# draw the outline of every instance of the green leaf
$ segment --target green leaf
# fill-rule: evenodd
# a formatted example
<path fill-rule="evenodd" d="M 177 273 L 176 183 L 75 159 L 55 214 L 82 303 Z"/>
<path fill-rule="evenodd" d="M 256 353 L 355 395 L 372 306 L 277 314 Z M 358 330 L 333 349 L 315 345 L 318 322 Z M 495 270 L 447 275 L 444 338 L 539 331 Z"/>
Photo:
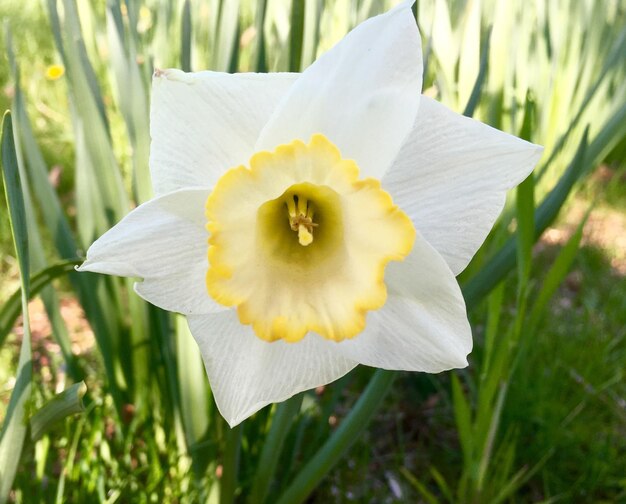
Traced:
<path fill-rule="evenodd" d="M 464 464 L 467 467 L 471 465 L 471 461 L 474 453 L 474 439 L 472 425 L 472 418 L 470 405 L 463 391 L 457 374 L 451 373 L 452 395 L 456 425 L 463 454 Z"/>
<path fill-rule="evenodd" d="M 535 217 L 534 213 L 535 203 L 534 195 L 535 189 L 535 182 L 534 173 L 531 173 L 517 188 L 516 206 L 517 224 L 517 254 L 518 276 L 519 280 L 518 285 L 518 293 L 523 293 L 526 289 L 530 275 L 532 263 L 532 248 L 535 241 Z M 528 91 L 526 98 L 524 119 L 520 134 L 521 137 L 530 142 L 534 123 L 534 102 L 529 91 Z"/>
<path fill-rule="evenodd" d="M 64 261 L 51 265 L 31 276 L 29 294 L 31 299 L 47 286 L 55 279 L 74 271 L 75 266 L 83 261 L 78 259 L 76 260 Z M 0 311 L 0 346 L 2 346 L 6 337 L 11 330 L 20 314 L 22 309 L 21 304 L 21 288 L 11 295 Z"/>
<path fill-rule="evenodd" d="M 242 431 L 242 425 L 240 424 L 226 432 L 225 451 L 223 461 L 223 472 L 221 480 L 220 493 L 220 504 L 233 504 L 235 501 L 235 493 L 237 488 Z"/>
<path fill-rule="evenodd" d="M 420 481 L 404 467 L 400 467 L 400 472 L 408 481 L 419 493 L 424 500 L 429 504 L 439 504 L 439 500 L 437 498 L 433 493 L 428 490 L 427 486 Z"/>
<path fill-rule="evenodd" d="M 297 504 L 303 502 L 358 438 L 363 431 L 390 389 L 397 373 L 390 371 L 379 369 L 374 374 L 368 385 L 346 418 L 341 422 L 339 427 L 330 437 L 313 457 L 308 461 L 277 502 L 277 504 Z"/>
<path fill-rule="evenodd" d="M 267 72 L 267 62 L 265 42 L 265 29 L 264 31 L 267 8 L 267 0 L 257 0 L 257 3 L 255 19 L 255 29 L 256 31 L 255 46 L 253 54 L 254 60 L 253 58 L 254 64 L 252 65 L 252 69 L 257 72 Z"/>
<path fill-rule="evenodd" d="M 83 404 L 82 399 L 87 390 L 86 384 L 82 381 L 71 386 L 67 389 L 56 395 L 40 408 L 33 414 L 30 421 L 31 435 L 31 440 L 34 442 L 38 440 L 58 422 L 69 416 L 83 412 L 85 408 Z"/>
<path fill-rule="evenodd" d="M 220 0 L 219 5 L 219 14 L 218 23 L 214 32 L 215 38 L 214 48 L 212 62 L 213 69 L 219 71 L 228 71 L 232 72 L 236 71 L 238 58 L 239 34 L 239 15 L 240 0 Z"/>
<path fill-rule="evenodd" d="M 546 305 L 558 288 L 569 271 L 573 262 L 576 257 L 583 234 L 584 226 L 587 221 L 590 211 L 589 210 L 579 225 L 576 231 L 571 237 L 559 253 L 556 259 L 545 276 L 543 283 L 530 312 L 529 321 L 529 327 L 535 328 L 544 312 Z"/>
<path fill-rule="evenodd" d="M 205 451 L 196 448 L 207 433 L 210 426 L 211 417 L 209 408 L 210 394 L 205 369 L 198 351 L 198 347 L 189 329 L 185 316 L 175 315 L 176 323 L 175 351 L 173 355 L 177 362 L 177 374 L 175 384 L 180 404 L 179 408 L 185 435 L 185 439 L 188 450 L 196 464 L 196 468 L 201 469 L 196 460 L 203 457 Z"/>
<path fill-rule="evenodd" d="M 191 37 L 192 33 L 191 14 L 191 6 L 189 0 L 185 0 L 183 7 L 181 26 L 181 69 L 187 72 L 191 72 Z"/>
<path fill-rule="evenodd" d="M 273 416 L 270 431 L 263 444 L 263 447 L 250 494 L 249 500 L 250 504 L 262 504 L 265 500 L 274 477 L 275 472 L 285 439 L 286 438 L 294 418 L 300 410 L 303 398 L 303 394 L 299 394 L 276 406 L 276 410 Z"/>
<path fill-rule="evenodd" d="M 26 276 L 22 280 L 22 286 L 28 293 L 29 252 L 28 235 L 26 221 L 26 214 L 16 151 L 11 115 L 8 110 L 3 117 L 1 139 L 2 171 L 6 199 L 8 206 L 11 229 L 16 251 L 20 272 Z"/>
<path fill-rule="evenodd" d="M 291 12 L 289 57 L 289 71 L 293 72 L 297 72 L 301 71 L 302 51 L 303 46 L 304 26 L 305 3 L 301 0 L 292 0 L 291 7 Z"/>
<path fill-rule="evenodd" d="M 481 58 L 480 54 L 481 48 L 481 0 L 467 0 L 465 7 L 465 11 L 463 15 L 462 34 L 458 64 L 458 79 L 457 83 L 459 96 L 459 103 L 469 103 L 472 95 L 480 76 L 481 59 L 486 59 L 486 55 L 484 51 Z"/>
<path fill-rule="evenodd" d="M 535 241 L 534 188 L 534 175 L 531 173 L 517 188 L 516 208 L 517 212 L 517 257 L 519 284 L 520 290 L 524 290 L 530 276 L 532 261 L 532 248 Z"/>
<path fill-rule="evenodd" d="M 485 40 L 481 49 L 481 56 L 479 70 L 477 77 L 463 113 L 466 117 L 473 117 L 476 107 L 477 107 L 481 97 L 483 88 L 488 71 L 489 54 L 492 29 L 491 26 L 487 33 Z"/>
<path fill-rule="evenodd" d="M 26 434 L 26 406 L 30 398 L 32 382 L 31 338 L 28 312 L 29 280 L 28 239 L 25 216 L 25 211 L 12 125 L 11 116 L 7 110 L 3 118 L 0 144 L 1 148 L 2 175 L 9 212 L 11 230 L 19 265 L 22 289 L 21 301 L 24 318 L 24 331 L 18 364 L 16 380 L 0 435 L 0 504 L 4 504 L 8 498 L 20 460 Z"/>

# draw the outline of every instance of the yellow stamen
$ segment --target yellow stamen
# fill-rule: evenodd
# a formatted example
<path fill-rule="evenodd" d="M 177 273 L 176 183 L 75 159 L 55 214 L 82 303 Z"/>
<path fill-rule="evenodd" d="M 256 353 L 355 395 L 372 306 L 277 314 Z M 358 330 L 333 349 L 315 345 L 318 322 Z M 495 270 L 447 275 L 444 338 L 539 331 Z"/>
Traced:
<path fill-rule="evenodd" d="M 314 213 L 313 207 L 305 197 L 294 195 L 292 197 L 288 197 L 286 202 L 288 213 L 290 226 L 292 230 L 298 232 L 298 239 L 301 246 L 309 246 L 313 241 L 313 228 L 319 225 L 313 222 L 312 218 Z"/>

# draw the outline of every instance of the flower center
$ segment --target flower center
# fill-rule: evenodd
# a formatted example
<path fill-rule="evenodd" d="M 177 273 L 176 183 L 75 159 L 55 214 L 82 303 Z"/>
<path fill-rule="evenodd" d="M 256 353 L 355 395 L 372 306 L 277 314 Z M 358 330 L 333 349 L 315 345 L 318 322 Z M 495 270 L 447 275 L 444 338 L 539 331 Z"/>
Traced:
<path fill-rule="evenodd" d="M 280 277 L 284 278 L 305 272 L 313 267 L 319 272 L 323 270 L 323 266 L 343 243 L 344 227 L 340 198 L 336 191 L 326 186 L 304 182 L 289 186 L 279 197 L 261 204 L 256 213 L 256 231 L 257 255 L 263 258 L 264 263 L 273 266 Z"/>
<path fill-rule="evenodd" d="M 412 248 L 415 232 L 409 218 L 396 207 L 390 197 L 375 179 L 359 179 L 355 161 L 343 159 L 335 146 L 323 135 L 314 135 L 308 145 L 298 140 L 278 147 L 274 152 L 260 152 L 251 157 L 250 168 L 242 166 L 226 171 L 207 200 L 206 212 L 210 234 L 208 254 L 209 266 L 206 279 L 208 293 L 220 304 L 236 307 L 240 322 L 251 325 L 255 334 L 263 340 L 297 342 L 311 330 L 328 339 L 339 341 L 357 336 L 365 328 L 366 312 L 382 307 L 386 299 L 384 268 L 389 261 L 403 259 Z"/>

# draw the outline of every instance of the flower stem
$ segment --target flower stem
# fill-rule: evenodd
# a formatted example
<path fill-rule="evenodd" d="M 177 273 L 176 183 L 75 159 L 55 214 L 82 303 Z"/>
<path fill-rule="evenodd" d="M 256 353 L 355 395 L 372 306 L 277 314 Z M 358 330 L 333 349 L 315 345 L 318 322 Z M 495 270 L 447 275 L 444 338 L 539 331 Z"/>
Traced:
<path fill-rule="evenodd" d="M 358 438 L 378 409 L 392 385 L 396 372 L 379 369 L 375 373 L 365 390 L 346 418 L 341 422 L 340 426 L 310 461 L 303 468 L 278 501 L 277 504 L 295 504 L 303 502 L 316 487 L 333 466 L 340 460 L 342 456 Z"/>
<path fill-rule="evenodd" d="M 242 428 L 241 424 L 227 431 L 226 436 L 225 450 L 222 467 L 222 473 L 220 489 L 220 504 L 233 504 L 237 485 Z"/>

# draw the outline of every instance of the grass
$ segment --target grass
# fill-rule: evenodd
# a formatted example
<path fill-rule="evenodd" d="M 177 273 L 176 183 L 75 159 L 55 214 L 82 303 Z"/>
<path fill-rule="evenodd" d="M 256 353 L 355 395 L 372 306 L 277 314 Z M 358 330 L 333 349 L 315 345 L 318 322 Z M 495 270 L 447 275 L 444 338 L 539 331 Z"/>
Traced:
<path fill-rule="evenodd" d="M 524 2 L 423 0 L 415 8 L 426 52 L 425 91 L 459 111 L 475 97 L 473 113 L 487 123 L 546 145 L 546 155 L 533 184 L 510 201 L 496 230 L 461 278 L 463 282 L 494 271 L 490 261 L 514 229 L 532 226 L 530 188 L 537 203 L 554 187 L 586 137 L 590 141 L 579 165 L 585 177 L 559 220 L 533 249 L 529 238 L 516 246 L 521 267 L 470 311 L 476 344 L 468 370 L 435 376 L 401 373 L 369 426 L 312 495 L 310 502 L 618 502 L 626 497 L 622 458 L 626 445 L 626 389 L 622 366 L 626 357 L 624 207 L 626 70 L 623 59 L 626 11 L 620 1 L 607 1 L 600 9 L 587 0 L 538 1 L 529 8 Z M 0 106 L 11 107 L 23 146 L 26 189 L 36 208 L 27 225 L 42 244 L 31 256 L 33 272 L 62 257 L 71 258 L 133 205 L 149 197 L 146 175 L 147 103 L 152 65 L 239 70 L 301 70 L 360 20 L 383 10 L 390 2 L 335 0 L 325 3 L 307 1 L 303 12 L 286 0 L 235 3 L 216 0 L 169 3 L 97 2 L 29 1 L 0 4 L 0 18 L 9 23 L 21 81 L 9 57 L 0 60 Z M 34 363 L 32 408 L 39 407 L 73 382 L 84 378 L 88 388 L 85 414 L 65 420 L 23 453 L 10 501 L 24 502 L 228 502 L 228 495 L 218 493 L 232 483 L 238 503 L 257 484 L 263 446 L 280 409 L 267 407 L 242 426 L 241 437 L 230 435 L 216 412 L 195 345 L 178 320 L 137 300 L 130 282 L 70 274 L 30 309 Z M 286 431 L 274 478 L 269 473 L 268 502 L 275 502 L 349 415 L 373 374 L 362 366 L 339 382 L 303 396 L 285 421 Z M 18 287 L 19 278 L 5 206 L 0 205 L 0 303 Z M 20 325 L 0 348 L 0 418 L 5 415 L 21 340 Z M 567 256 L 567 245 L 590 204 L 595 205 L 575 258 Z M 546 308 L 533 311 L 545 285 L 555 279 L 555 291 Z M 66 74 L 54 82 L 45 78 L 47 66 L 63 63 Z M 73 351 L 80 371 L 73 370 L 60 351 L 64 344 Z M 567 267 L 551 278 L 546 272 L 559 261 Z M 0 48 L 8 57 L 10 43 L 3 38 Z"/>

